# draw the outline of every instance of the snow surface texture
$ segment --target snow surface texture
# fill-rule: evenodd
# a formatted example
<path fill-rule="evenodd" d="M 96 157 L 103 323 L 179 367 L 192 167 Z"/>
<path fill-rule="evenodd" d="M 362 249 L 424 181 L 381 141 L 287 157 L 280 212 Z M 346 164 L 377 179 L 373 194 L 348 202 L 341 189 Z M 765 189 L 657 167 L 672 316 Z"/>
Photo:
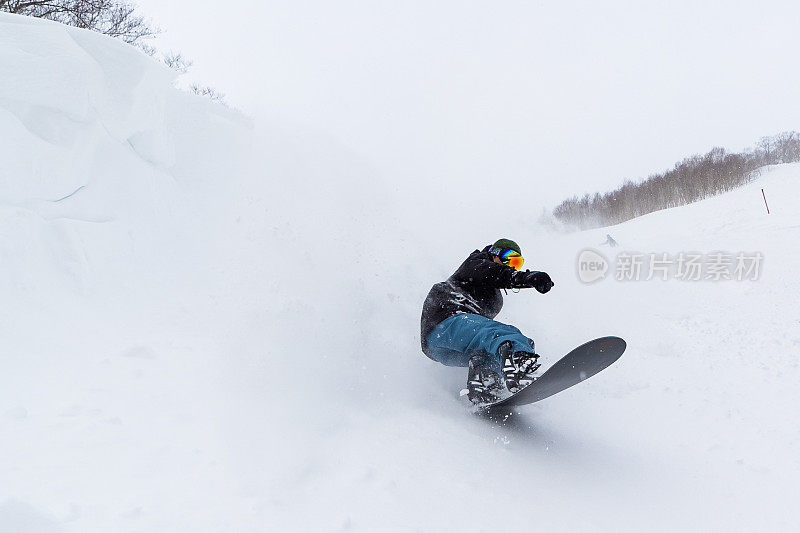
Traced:
<path fill-rule="evenodd" d="M 323 135 L 270 118 L 250 122 L 223 107 L 171 88 L 172 73 L 121 42 L 56 24 L 3 14 L 0 18 L 0 429 L 0 531 L 177 531 L 498 530 L 511 506 L 530 527 L 545 531 L 794 530 L 800 521 L 792 492 L 799 478 L 800 326 L 797 315 L 800 164 L 768 168 L 757 182 L 729 194 L 603 229 L 563 236 L 532 226 L 537 209 L 492 217 L 492 199 L 445 179 L 387 183 L 367 160 Z M 431 284 L 447 277 L 470 251 L 502 235 L 521 242 L 529 268 L 549 271 L 557 285 L 550 294 L 509 294 L 501 317 L 535 338 L 545 366 L 585 340 L 609 334 L 625 337 L 629 349 L 619 362 L 592 379 L 498 423 L 476 417 L 457 396 L 467 372 L 432 363 L 418 350 L 419 307 Z M 580 250 L 603 243 L 607 231 L 629 252 L 760 251 L 765 257 L 761 279 L 754 282 L 578 282 L 574 263 Z M 759 188 L 765 188 L 772 213 L 766 216 Z"/>

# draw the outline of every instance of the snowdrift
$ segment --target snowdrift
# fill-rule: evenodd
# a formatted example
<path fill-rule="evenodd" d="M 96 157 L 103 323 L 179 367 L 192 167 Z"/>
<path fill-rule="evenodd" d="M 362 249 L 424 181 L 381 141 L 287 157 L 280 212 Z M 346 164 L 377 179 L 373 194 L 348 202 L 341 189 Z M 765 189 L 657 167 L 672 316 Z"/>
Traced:
<path fill-rule="evenodd" d="M 488 217 L 486 193 L 454 180 L 387 182 L 365 158 L 321 133 L 267 116 L 251 122 L 235 112 L 172 88 L 172 73 L 130 47 L 99 35 L 38 20 L 1 15 L 0 28 L 0 335 L 0 531 L 493 530 L 504 519 L 509 505 L 537 528 L 568 531 L 789 530 L 800 517 L 790 498 L 800 470 L 796 456 L 800 333 L 795 312 L 800 165 L 766 168 L 760 180 L 732 193 L 604 229 L 563 236 L 532 226 L 536 213 Z M 457 397 L 466 372 L 434 364 L 419 351 L 418 324 L 421 303 L 431 284 L 448 276 L 467 253 L 503 235 L 521 243 L 529 268 L 549 271 L 557 285 L 549 294 L 509 294 L 501 317 L 535 338 L 545 364 L 593 336 L 622 335 L 630 348 L 619 362 L 596 377 L 499 423 L 478 418 Z M 578 282 L 575 261 L 580 250 L 602 243 L 607 231 L 629 252 L 760 251 L 765 256 L 761 278 L 752 282 Z M 773 215 L 764 215 L 760 187 L 765 188 Z"/>
<path fill-rule="evenodd" d="M 129 46 L 100 35 L 44 21 L 2 14 L 0 20 L 0 249 L 2 259 L 0 329 L 2 371 L 0 401 L 3 482 L 0 491 L 0 530 L 123 529 L 118 522 L 123 514 L 135 521 L 146 500 L 158 507 L 170 506 L 164 495 L 177 494 L 172 481 L 190 475 L 196 441 L 213 445 L 213 430 L 203 421 L 190 421 L 191 413 L 206 404 L 205 384 L 186 377 L 214 371 L 201 353 L 194 357 L 183 339 L 197 338 L 204 325 L 200 312 L 188 319 L 188 308 L 200 309 L 214 290 L 210 259 L 224 253 L 226 247 L 214 236 L 221 221 L 214 204 L 235 189 L 224 177 L 236 172 L 238 151 L 251 135 L 246 121 L 234 113 L 172 89 L 172 73 Z M 161 480 L 144 481 L 147 472 L 163 472 Z"/>

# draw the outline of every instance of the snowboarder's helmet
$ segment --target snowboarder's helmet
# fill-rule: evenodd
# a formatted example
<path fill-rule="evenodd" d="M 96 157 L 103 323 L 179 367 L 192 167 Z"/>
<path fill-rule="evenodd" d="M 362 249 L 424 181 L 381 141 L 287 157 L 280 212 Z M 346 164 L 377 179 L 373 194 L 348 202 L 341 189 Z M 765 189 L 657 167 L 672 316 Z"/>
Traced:
<path fill-rule="evenodd" d="M 511 250 L 521 255 L 521 250 L 517 243 L 509 239 L 502 238 L 496 241 L 490 248 L 489 253 L 499 256 L 503 251 L 507 250 Z"/>
<path fill-rule="evenodd" d="M 514 268 L 515 270 L 519 270 L 523 264 L 523 260 L 520 247 L 514 241 L 507 239 L 498 239 L 490 248 L 489 253 L 498 256 L 503 263 Z"/>

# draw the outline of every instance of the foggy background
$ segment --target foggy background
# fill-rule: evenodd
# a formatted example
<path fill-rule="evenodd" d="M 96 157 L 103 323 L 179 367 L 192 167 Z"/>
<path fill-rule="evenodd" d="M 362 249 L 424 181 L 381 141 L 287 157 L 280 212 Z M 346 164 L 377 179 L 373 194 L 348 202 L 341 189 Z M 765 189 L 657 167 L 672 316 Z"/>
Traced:
<path fill-rule="evenodd" d="M 181 51 L 196 63 L 189 77 L 225 92 L 229 103 L 258 118 L 285 119 L 328 134 L 370 161 L 383 176 L 402 182 L 407 177 L 428 179 L 442 187 L 431 194 L 466 185 L 478 195 L 500 193 L 523 208 L 552 207 L 567 196 L 611 189 L 627 178 L 638 179 L 670 167 L 682 158 L 718 146 L 737 151 L 754 144 L 760 137 L 799 127 L 800 108 L 797 104 L 800 4 L 793 2 L 673 2 L 655 7 L 638 2 L 338 1 L 239 1 L 234 3 L 139 0 L 140 10 L 166 31 L 155 43 L 159 48 Z"/>

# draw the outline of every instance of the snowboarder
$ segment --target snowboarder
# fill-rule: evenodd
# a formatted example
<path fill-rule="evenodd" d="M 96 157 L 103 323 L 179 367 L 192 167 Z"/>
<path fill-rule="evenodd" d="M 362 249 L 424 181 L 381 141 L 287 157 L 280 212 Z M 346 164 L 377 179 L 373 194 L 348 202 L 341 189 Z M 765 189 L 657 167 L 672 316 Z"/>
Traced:
<path fill-rule="evenodd" d="M 495 243 L 474 251 L 448 279 L 433 286 L 424 302 L 421 320 L 421 337 L 422 351 L 430 358 L 448 366 L 468 367 L 467 390 L 470 401 L 477 404 L 489 403 L 500 398 L 508 392 L 515 393 L 531 383 L 539 366 L 533 340 L 523 335 L 516 327 L 492 320 L 502 309 L 503 299 L 500 289 L 534 288 L 542 294 L 547 293 L 554 285 L 549 275 L 543 272 L 520 270 L 523 260 L 520 247 L 510 239 L 499 239 Z"/>
<path fill-rule="evenodd" d="M 600 244 L 601 246 L 605 245 L 609 245 L 611 247 L 616 247 L 618 244 L 612 237 L 610 234 L 607 234 L 606 239 L 606 241 Z"/>

